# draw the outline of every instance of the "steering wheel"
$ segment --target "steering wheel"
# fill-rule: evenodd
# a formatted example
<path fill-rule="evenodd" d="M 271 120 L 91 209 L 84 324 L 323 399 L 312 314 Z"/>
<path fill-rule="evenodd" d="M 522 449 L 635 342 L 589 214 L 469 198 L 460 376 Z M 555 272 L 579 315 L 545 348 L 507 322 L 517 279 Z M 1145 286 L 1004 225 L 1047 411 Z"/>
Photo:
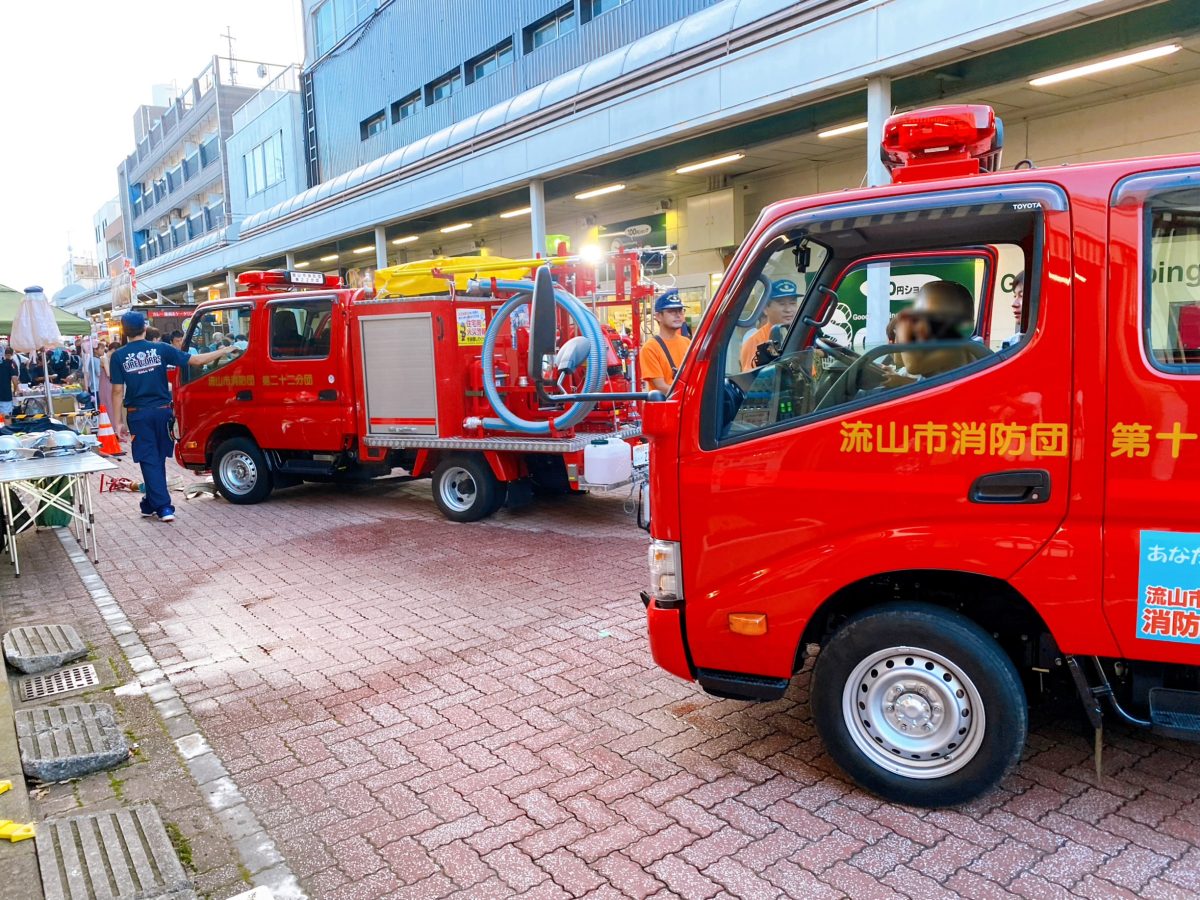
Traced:
<path fill-rule="evenodd" d="M 838 345 L 834 344 L 839 350 L 852 356 L 853 360 L 828 389 L 814 406 L 814 412 L 826 409 L 849 400 L 860 390 L 870 390 L 883 384 L 890 373 L 867 354 L 853 354 Z"/>
<path fill-rule="evenodd" d="M 815 347 L 833 356 L 848 366 L 853 366 L 862 356 L 831 340 L 819 332 L 812 341 Z"/>

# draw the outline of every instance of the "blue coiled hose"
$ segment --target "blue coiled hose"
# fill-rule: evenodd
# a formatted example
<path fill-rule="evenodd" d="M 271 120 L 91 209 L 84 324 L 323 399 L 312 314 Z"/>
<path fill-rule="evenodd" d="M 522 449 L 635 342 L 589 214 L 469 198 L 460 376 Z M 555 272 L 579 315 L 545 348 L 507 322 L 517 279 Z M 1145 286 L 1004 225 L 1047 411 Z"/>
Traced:
<path fill-rule="evenodd" d="M 530 303 L 533 290 L 532 281 L 496 281 L 496 287 L 501 290 L 518 292 L 495 313 L 486 332 L 482 350 L 483 387 L 488 400 L 499 418 L 482 420 L 482 426 L 489 430 L 506 430 L 532 434 L 549 434 L 552 427 L 559 431 L 571 428 L 585 417 L 595 406 L 595 402 L 573 402 L 566 411 L 551 422 L 525 420 L 512 413 L 506 406 L 495 385 L 494 370 L 494 351 L 497 338 L 503 324 L 519 306 Z M 585 382 L 581 393 L 591 393 L 598 391 L 602 383 L 605 370 L 605 338 L 598 322 L 587 307 L 572 295 L 556 287 L 555 296 L 557 304 L 565 308 L 589 344 Z M 529 373 L 532 378 L 540 373 Z"/>

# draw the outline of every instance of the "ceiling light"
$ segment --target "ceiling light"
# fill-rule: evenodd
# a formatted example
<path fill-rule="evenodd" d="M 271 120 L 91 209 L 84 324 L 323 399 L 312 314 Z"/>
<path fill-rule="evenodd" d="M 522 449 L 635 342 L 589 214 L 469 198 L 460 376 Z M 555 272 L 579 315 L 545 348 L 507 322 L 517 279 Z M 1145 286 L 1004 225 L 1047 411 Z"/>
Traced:
<path fill-rule="evenodd" d="M 531 214 L 531 207 L 526 207 L 512 210 L 500 214 L 500 219 L 508 219 L 530 214 Z"/>
<path fill-rule="evenodd" d="M 353 249 L 353 253 L 358 254 L 363 254 L 371 252 L 375 249 L 373 245 L 371 246 L 366 246 Z"/>
<path fill-rule="evenodd" d="M 333 254 L 321 257 L 319 261 L 324 262 L 328 262 L 333 261 L 338 259 L 338 254 Z"/>
<path fill-rule="evenodd" d="M 439 233 L 448 234 L 468 229 L 472 227 L 473 223 L 469 222 L 465 222 L 454 225 L 441 228 Z"/>
<path fill-rule="evenodd" d="M 300 262 L 295 262 L 293 268 L 304 268 L 309 267 L 311 263 L 308 261 L 304 261 Z"/>
<path fill-rule="evenodd" d="M 599 246 L 595 244 L 587 244 L 580 248 L 579 255 L 582 260 L 587 264 L 595 266 L 599 264 L 603 258 L 603 252 Z"/>
<path fill-rule="evenodd" d="M 824 131 L 818 133 L 818 138 L 827 138 L 839 136 L 867 129 L 869 123 L 865 121 L 839 127 Z"/>
<path fill-rule="evenodd" d="M 392 245 L 400 245 L 413 242 L 419 239 L 419 235 L 410 235 L 391 240 Z"/>
<path fill-rule="evenodd" d="M 1044 86 L 1133 64 L 1170 55 L 1181 49 L 1180 44 L 1169 44 L 1163 46 L 1123 55 L 1068 69 L 1033 79 L 1028 83 L 1032 86 Z"/>
<path fill-rule="evenodd" d="M 625 184 L 614 184 L 582 192 L 575 195 L 575 200 L 584 200 L 624 190 L 626 186 Z"/>
<path fill-rule="evenodd" d="M 741 152 L 736 152 L 730 154 L 680 167 L 675 170 L 675 174 L 685 174 L 737 161 L 744 158 L 745 154 Z"/>

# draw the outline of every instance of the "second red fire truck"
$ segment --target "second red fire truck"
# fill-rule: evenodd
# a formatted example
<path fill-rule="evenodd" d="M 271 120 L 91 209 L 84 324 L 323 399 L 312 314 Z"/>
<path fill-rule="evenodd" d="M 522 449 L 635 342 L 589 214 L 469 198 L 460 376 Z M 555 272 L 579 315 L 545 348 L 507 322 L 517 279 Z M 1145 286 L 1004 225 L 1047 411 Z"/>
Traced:
<path fill-rule="evenodd" d="M 301 482 L 370 479 L 402 471 L 404 478 L 431 477 L 435 502 L 449 519 L 466 522 L 492 515 L 510 495 L 538 488 L 567 492 L 632 484 L 646 468 L 638 454 L 640 415 L 628 392 L 636 387 L 636 343 L 602 322 L 597 310 L 621 307 L 639 335 L 641 307 L 655 289 L 641 278 L 637 252 L 614 257 L 616 293 L 584 304 L 575 295 L 595 295 L 594 268 L 570 258 L 519 261 L 470 258 L 380 270 L 376 292 L 345 289 L 335 275 L 280 271 L 243 273 L 238 280 L 247 293 L 201 305 L 190 322 L 186 346 L 202 351 L 217 341 L 231 341 L 239 352 L 227 360 L 184 372 L 174 398 L 180 434 L 175 453 L 180 464 L 195 471 L 211 471 L 221 495 L 237 505 L 261 502 L 276 488 Z M 529 300 L 535 289 L 533 274 L 551 304 L 547 327 L 558 332 L 565 347 L 552 359 L 529 361 Z M 580 390 L 592 393 L 592 400 L 570 398 Z"/>

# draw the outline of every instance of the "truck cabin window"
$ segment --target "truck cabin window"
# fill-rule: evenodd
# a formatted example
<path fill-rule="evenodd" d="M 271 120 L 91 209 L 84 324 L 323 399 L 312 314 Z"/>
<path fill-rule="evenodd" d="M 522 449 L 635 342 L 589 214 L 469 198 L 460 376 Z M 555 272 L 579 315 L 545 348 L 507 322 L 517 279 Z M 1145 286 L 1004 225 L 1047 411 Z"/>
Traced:
<path fill-rule="evenodd" d="M 327 357 L 329 352 L 330 332 L 333 302 L 331 298 L 315 298 L 309 300 L 272 304 L 270 308 L 270 355 L 272 359 L 317 359 Z"/>
<path fill-rule="evenodd" d="M 235 353 L 209 363 L 201 367 L 190 367 L 184 378 L 191 380 L 229 365 L 239 359 L 248 348 L 251 337 L 251 306 L 238 306 L 209 310 L 194 318 L 185 340 L 185 350 L 193 355 L 219 349 L 224 346 L 233 346 Z"/>
<path fill-rule="evenodd" d="M 872 405 L 970 372 L 997 356 L 1017 352 L 1036 326 L 1036 297 L 1025 289 L 1025 272 L 1040 253 L 1041 209 L 1013 209 L 1012 203 L 900 214 L 888 217 L 870 216 L 809 224 L 775 240 L 761 259 L 757 278 L 744 289 L 724 332 L 720 394 L 712 404 L 718 441 L 824 415 L 844 407 Z"/>
<path fill-rule="evenodd" d="M 1146 208 L 1150 257 L 1144 294 L 1147 349 L 1153 362 L 1164 369 L 1200 365 L 1200 188 L 1168 191 L 1151 199 Z"/>

